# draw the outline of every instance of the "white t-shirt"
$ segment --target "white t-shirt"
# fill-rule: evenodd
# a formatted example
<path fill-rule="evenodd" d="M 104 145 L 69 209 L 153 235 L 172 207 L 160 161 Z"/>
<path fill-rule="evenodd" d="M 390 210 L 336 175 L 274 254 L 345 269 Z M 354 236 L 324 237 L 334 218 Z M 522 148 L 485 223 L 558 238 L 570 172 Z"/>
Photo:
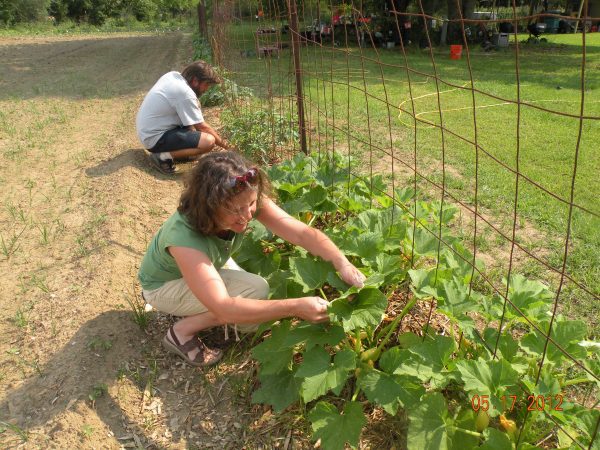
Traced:
<path fill-rule="evenodd" d="M 136 126 L 138 137 L 146 149 L 150 149 L 154 147 L 162 135 L 167 131 L 182 126 L 190 126 L 204 121 L 197 96 L 179 72 L 173 71 L 162 76 L 149 91 L 143 101 L 136 118 Z"/>

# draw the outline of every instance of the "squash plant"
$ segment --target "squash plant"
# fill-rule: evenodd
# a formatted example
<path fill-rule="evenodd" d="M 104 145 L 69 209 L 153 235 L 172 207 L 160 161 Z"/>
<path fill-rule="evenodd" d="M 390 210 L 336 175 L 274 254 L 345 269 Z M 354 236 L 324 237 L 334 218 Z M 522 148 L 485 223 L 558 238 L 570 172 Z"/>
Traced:
<path fill-rule="evenodd" d="M 270 336 L 253 349 L 253 356 L 259 363 L 259 387 L 253 394 L 253 402 L 271 405 L 277 413 L 296 403 L 305 405 L 315 441 L 320 438 L 323 450 L 334 450 L 357 446 L 368 408 L 378 407 L 393 416 L 403 409 L 408 417 L 408 449 L 530 449 L 543 439 L 559 448 L 598 448 L 600 439 L 596 437 L 600 411 L 577 404 L 568 386 L 583 383 L 598 390 L 600 344 L 586 340 L 587 330 L 585 322 L 555 317 L 541 372 L 540 367 L 550 321 L 554 295 L 545 284 L 514 274 L 508 284 L 508 303 L 498 295 L 476 291 L 471 264 L 472 256 L 447 227 L 457 210 L 453 207 L 417 200 L 412 190 L 397 190 L 391 198 L 381 176 L 365 179 L 348 174 L 348 161 L 334 155 L 323 157 L 299 155 L 269 169 L 273 187 L 283 208 L 298 218 L 322 229 L 368 277 L 362 290 L 345 285 L 331 265 L 275 237 L 259 224 L 252 229 L 235 259 L 245 268 L 268 279 L 274 299 L 317 294 L 329 300 L 329 324 L 312 324 L 301 321 L 283 320 L 272 325 Z M 418 301 L 435 302 L 437 313 L 445 315 L 450 325 L 447 334 L 438 334 L 429 326 L 419 334 L 398 332 L 401 320 Z M 389 295 L 409 286 L 411 295 L 402 311 L 385 321 Z M 441 225 L 443 244 L 435 236 Z"/>

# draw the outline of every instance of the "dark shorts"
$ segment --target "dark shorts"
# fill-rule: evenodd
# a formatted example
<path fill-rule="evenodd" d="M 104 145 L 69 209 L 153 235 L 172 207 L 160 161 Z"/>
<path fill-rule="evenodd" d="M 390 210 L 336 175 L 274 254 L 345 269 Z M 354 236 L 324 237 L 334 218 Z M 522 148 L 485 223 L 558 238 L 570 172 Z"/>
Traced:
<path fill-rule="evenodd" d="M 201 132 L 195 130 L 191 130 L 187 127 L 178 127 L 164 133 L 153 148 L 148 151 L 155 153 L 167 152 L 177 150 L 192 148 L 197 148 L 200 138 Z"/>

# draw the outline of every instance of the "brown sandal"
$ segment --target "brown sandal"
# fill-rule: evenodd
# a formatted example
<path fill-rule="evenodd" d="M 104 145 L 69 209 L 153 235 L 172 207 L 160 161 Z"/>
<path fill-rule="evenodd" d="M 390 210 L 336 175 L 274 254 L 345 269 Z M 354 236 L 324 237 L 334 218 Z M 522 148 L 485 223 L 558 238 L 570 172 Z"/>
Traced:
<path fill-rule="evenodd" d="M 216 349 L 212 349 L 208 347 L 196 336 L 185 343 L 181 344 L 174 333 L 173 326 L 171 326 L 162 341 L 165 349 L 180 356 L 185 360 L 187 364 L 198 367 L 213 365 L 219 361 L 223 355 L 222 351 Z M 189 359 L 188 352 L 198 348 L 199 351 L 193 360 Z"/>

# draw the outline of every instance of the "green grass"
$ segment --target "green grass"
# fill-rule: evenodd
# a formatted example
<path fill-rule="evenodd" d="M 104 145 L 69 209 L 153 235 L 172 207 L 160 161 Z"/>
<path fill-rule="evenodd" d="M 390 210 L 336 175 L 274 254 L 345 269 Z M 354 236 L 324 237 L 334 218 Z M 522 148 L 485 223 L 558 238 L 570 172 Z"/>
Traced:
<path fill-rule="evenodd" d="M 469 205 L 474 205 L 476 187 L 478 206 L 488 212 L 496 226 L 509 238 L 512 234 L 517 169 L 521 175 L 518 188 L 516 240 L 555 270 L 561 271 L 569 218 L 570 199 L 581 208 L 573 208 L 566 272 L 595 295 L 600 294 L 600 227 L 598 195 L 600 191 L 600 154 L 596 151 L 600 140 L 600 32 L 586 35 L 585 83 L 582 89 L 582 34 L 546 35 L 547 43 L 523 44 L 526 35 L 519 35 L 518 87 L 514 47 L 486 53 L 476 46 L 470 50 L 470 67 L 465 51 L 461 60 L 450 60 L 448 47 L 434 48 L 433 53 L 410 46 L 405 58 L 399 49 L 378 51 L 356 48 L 304 47 L 301 53 L 305 110 L 309 132 L 309 148 L 314 151 L 349 150 L 365 162 L 364 172 L 370 172 L 370 163 L 378 170 L 390 171 L 389 159 L 384 165 L 378 161 L 394 150 L 396 185 L 412 184 L 413 161 L 416 156 L 416 170 L 422 174 L 417 184 L 430 195 L 440 197 L 438 186 L 444 182 L 449 195 Z M 260 59 L 249 50 L 255 48 L 251 25 L 239 25 L 231 28 L 231 58 L 226 60 L 237 83 L 250 86 L 269 105 L 295 115 L 293 68 L 288 49 L 282 50 L 280 58 Z M 586 317 L 596 333 L 600 311 L 597 300 L 568 282 L 561 297 L 564 310 L 575 316 Z M 558 286 L 559 275 L 532 261 L 526 260 L 519 267 Z M 478 250 L 495 253 L 488 241 L 499 241 L 508 255 L 509 246 L 505 239 L 489 235 Z M 500 100 L 494 97 L 521 102 L 574 116 L 570 117 Z M 578 120 L 583 98 L 584 116 L 597 119 Z M 581 134 L 576 165 L 575 159 L 580 130 Z M 471 95 L 471 80 L 477 92 Z M 268 92 L 275 97 L 268 103 Z M 472 143 L 477 138 L 478 152 Z M 412 118 L 413 104 L 417 122 Z M 572 186 L 575 167 L 576 173 L 573 192 Z"/>

